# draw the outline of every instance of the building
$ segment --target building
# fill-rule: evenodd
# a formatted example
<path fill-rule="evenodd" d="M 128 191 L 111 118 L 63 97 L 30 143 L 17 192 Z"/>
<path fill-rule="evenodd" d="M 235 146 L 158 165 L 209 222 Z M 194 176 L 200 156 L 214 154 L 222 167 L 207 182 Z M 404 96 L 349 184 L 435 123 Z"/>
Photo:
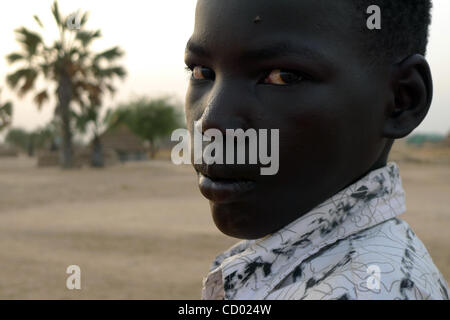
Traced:
<path fill-rule="evenodd" d="M 104 152 L 109 150 L 113 150 L 117 155 L 118 159 L 122 162 L 131 161 L 139 161 L 148 160 L 148 149 L 145 142 L 141 138 L 136 135 L 124 124 L 121 124 L 109 129 L 100 135 L 100 139 Z M 92 146 L 92 141 L 90 145 Z"/>

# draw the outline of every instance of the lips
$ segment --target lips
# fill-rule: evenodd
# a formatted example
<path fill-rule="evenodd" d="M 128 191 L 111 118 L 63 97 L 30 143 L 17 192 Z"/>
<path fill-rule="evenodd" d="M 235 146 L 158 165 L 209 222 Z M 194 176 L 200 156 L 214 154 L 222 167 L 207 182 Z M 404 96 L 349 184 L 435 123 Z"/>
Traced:
<path fill-rule="evenodd" d="M 198 172 L 199 178 L 199 187 L 202 194 L 208 199 L 216 203 L 229 203 L 237 201 L 245 194 L 252 191 L 256 187 L 256 183 L 250 180 L 238 179 L 231 178 L 227 179 L 214 177 L 209 176 L 201 172 Z"/>

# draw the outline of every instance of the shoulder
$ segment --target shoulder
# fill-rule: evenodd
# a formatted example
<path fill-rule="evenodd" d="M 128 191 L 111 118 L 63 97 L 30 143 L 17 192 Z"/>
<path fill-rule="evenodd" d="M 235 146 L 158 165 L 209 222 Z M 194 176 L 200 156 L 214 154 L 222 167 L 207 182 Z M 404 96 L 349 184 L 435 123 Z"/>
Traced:
<path fill-rule="evenodd" d="M 302 262 L 297 268 L 294 277 L 269 295 L 269 299 L 311 299 L 315 300 L 330 299 L 392 300 L 397 299 L 448 299 L 447 284 L 434 264 L 425 247 L 406 223 L 399 219 L 391 219 L 374 227 L 360 232 L 342 240 L 337 244 L 321 253 Z"/>

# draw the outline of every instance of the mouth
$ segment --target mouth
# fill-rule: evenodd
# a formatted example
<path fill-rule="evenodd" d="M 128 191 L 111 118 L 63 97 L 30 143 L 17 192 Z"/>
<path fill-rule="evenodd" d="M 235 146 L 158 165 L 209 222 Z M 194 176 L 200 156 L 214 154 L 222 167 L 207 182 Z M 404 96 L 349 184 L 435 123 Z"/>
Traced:
<path fill-rule="evenodd" d="M 245 194 L 252 191 L 256 187 L 256 183 L 254 181 L 248 180 L 230 178 L 230 179 L 221 178 L 217 178 L 209 176 L 201 172 L 198 172 L 199 182 L 199 187 L 202 194 L 208 199 L 216 203 L 229 203 L 237 201 L 241 197 Z"/>

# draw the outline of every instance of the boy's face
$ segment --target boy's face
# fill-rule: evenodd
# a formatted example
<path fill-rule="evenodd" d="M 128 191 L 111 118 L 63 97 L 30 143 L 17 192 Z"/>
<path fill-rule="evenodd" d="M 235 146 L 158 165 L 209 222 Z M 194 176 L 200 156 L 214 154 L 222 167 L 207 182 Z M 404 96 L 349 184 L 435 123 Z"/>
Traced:
<path fill-rule="evenodd" d="M 225 0 L 198 0 L 195 29 L 186 51 L 186 64 L 191 67 L 198 66 L 195 80 L 191 80 L 186 99 L 186 110 L 188 127 L 192 135 L 195 121 L 200 121 L 204 131 L 215 127 L 223 132 L 227 129 L 279 129 L 279 173 L 272 176 L 261 176 L 258 165 L 195 165 L 196 170 L 213 179 L 206 184 L 199 174 L 201 192 L 210 200 L 213 218 L 218 228 L 226 234 L 238 238 L 253 239 L 263 237 L 283 227 L 353 182 L 371 169 L 381 154 L 386 142 L 381 133 L 385 117 L 385 108 L 388 92 L 387 70 L 367 71 L 351 19 L 355 12 L 350 1 L 320 0 Z M 254 189 L 232 198 L 223 197 L 223 182 L 213 183 L 218 177 L 254 181 Z"/>

